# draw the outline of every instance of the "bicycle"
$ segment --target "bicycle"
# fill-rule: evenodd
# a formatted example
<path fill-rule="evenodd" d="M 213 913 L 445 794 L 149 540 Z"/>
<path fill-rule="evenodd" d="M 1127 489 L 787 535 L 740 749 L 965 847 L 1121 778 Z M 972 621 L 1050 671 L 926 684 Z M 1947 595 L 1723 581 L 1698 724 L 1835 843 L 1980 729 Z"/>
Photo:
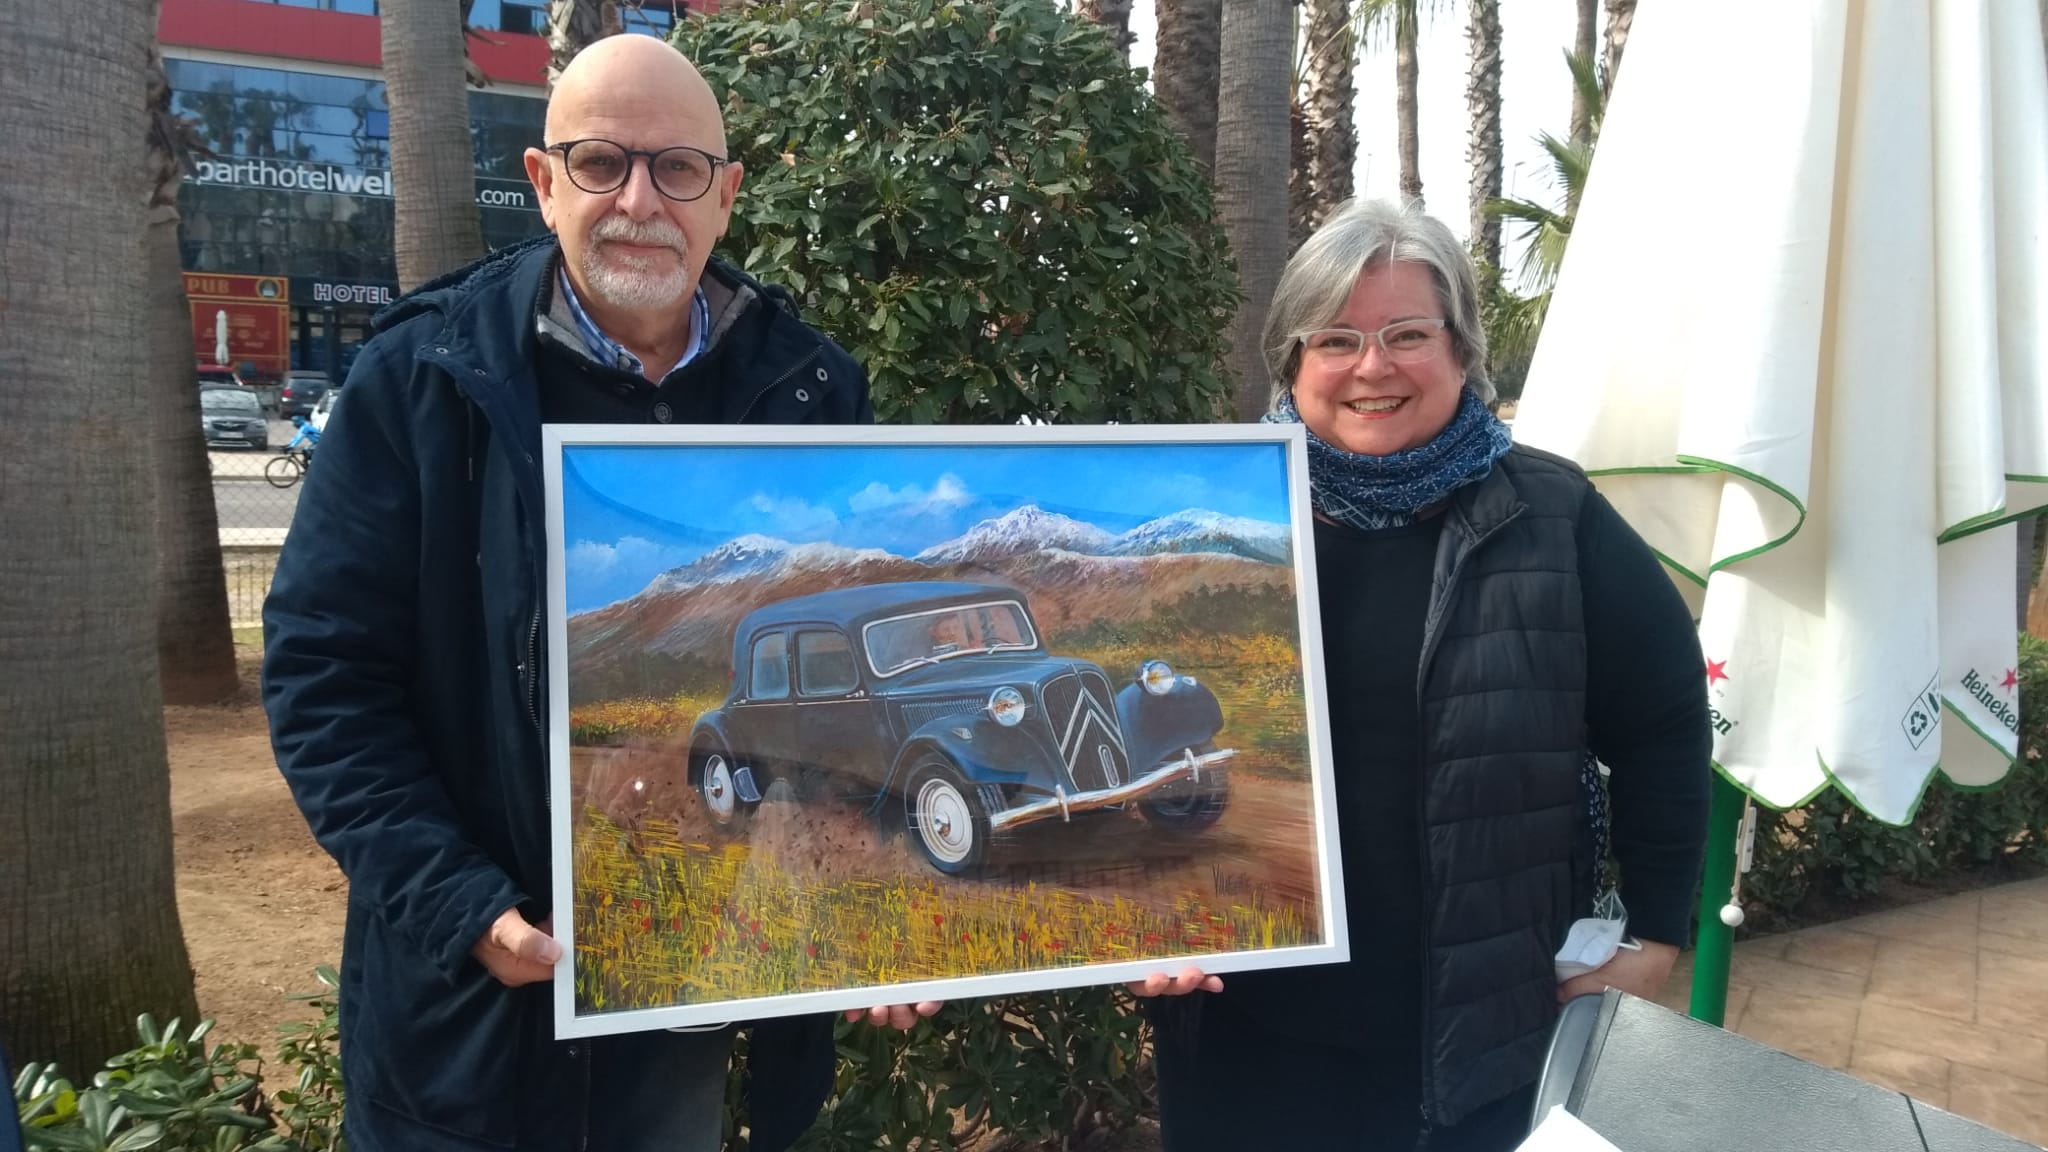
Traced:
<path fill-rule="evenodd" d="M 298 430 L 292 440 L 264 466 L 264 477 L 273 487 L 284 489 L 298 483 L 310 466 L 313 449 L 317 446 L 320 436 L 319 429 L 301 417 L 293 417 L 293 422 Z"/>

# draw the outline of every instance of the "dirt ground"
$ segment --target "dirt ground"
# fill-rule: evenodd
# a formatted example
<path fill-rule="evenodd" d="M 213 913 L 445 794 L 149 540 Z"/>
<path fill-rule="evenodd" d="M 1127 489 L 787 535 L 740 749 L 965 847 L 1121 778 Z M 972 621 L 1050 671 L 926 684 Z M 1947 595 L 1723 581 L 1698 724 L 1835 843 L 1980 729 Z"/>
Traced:
<path fill-rule="evenodd" d="M 224 708 L 166 708 L 179 911 L 196 978 L 201 1015 L 217 1019 L 215 1038 L 256 1043 L 266 1054 L 275 1047 L 277 1024 L 306 1017 L 308 1009 L 285 994 L 319 990 L 314 967 L 339 963 L 346 883 L 330 858 L 314 842 L 275 765 L 256 692 L 253 653 L 244 652 L 242 700 Z"/>

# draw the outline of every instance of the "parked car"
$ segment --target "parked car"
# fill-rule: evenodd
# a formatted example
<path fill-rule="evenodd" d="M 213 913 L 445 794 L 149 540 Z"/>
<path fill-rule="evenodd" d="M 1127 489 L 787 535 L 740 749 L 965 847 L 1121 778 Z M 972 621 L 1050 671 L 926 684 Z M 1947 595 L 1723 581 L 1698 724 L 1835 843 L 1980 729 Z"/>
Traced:
<path fill-rule="evenodd" d="M 199 387 L 217 386 L 244 387 L 246 383 L 232 366 L 220 365 L 198 364 L 194 370 Z"/>
<path fill-rule="evenodd" d="M 201 424 L 208 445 L 232 445 L 260 449 L 269 448 L 269 424 L 255 393 L 244 388 L 208 386 L 200 390 Z"/>
<path fill-rule="evenodd" d="M 946 874 L 973 873 L 987 864 L 992 843 L 1040 820 L 1101 819 L 1100 813 L 1135 810 L 1156 827 L 1186 833 L 1213 825 L 1228 805 L 1227 751 L 1213 745 L 1223 719 L 1213 692 L 1158 660 L 1148 660 L 1120 687 L 1093 662 L 1047 652 L 1022 593 L 1008 587 L 964 583 L 903 582 L 863 586 L 792 598 L 758 608 L 739 621 L 732 646 L 732 688 L 723 705 L 700 716 L 692 735 L 688 777 L 715 827 L 730 832 L 743 827 L 771 785 L 782 780 L 798 798 L 857 799 L 879 815 L 900 810 L 912 841 L 932 867 Z"/>
<path fill-rule="evenodd" d="M 328 388 L 314 404 L 308 419 L 317 433 L 324 433 L 328 418 L 342 391 L 339 386 Z"/>
<path fill-rule="evenodd" d="M 318 402 L 331 389 L 331 381 L 325 371 L 294 370 L 287 373 L 280 386 L 278 400 L 279 414 L 287 419 L 296 416 L 309 416 Z"/>

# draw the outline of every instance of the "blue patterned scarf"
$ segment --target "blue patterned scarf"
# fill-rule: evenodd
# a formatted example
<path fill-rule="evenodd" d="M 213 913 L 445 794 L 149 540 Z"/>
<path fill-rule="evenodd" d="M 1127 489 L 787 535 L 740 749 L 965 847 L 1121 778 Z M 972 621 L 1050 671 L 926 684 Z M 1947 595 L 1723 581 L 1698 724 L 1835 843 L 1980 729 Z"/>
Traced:
<path fill-rule="evenodd" d="M 1459 488 L 1483 478 L 1512 445 L 1511 433 L 1468 388 L 1453 419 L 1437 436 L 1425 444 L 1384 456 L 1353 455 L 1306 431 L 1312 507 L 1330 519 L 1365 531 L 1412 524 L 1421 510 L 1439 504 Z M 1277 410 L 1264 416 L 1262 423 L 1302 423 L 1290 390 L 1281 396 Z"/>

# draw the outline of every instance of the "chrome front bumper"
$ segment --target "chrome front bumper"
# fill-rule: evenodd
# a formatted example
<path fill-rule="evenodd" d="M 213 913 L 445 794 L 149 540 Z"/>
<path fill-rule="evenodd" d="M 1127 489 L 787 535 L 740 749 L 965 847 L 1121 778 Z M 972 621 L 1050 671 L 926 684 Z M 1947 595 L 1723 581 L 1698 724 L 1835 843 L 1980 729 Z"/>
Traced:
<path fill-rule="evenodd" d="M 1119 786 L 1069 795 L 1057 788 L 1054 796 L 994 813 L 989 818 L 990 830 L 996 831 L 1056 817 L 1068 821 L 1074 812 L 1088 811 L 1116 805 L 1145 796 L 1168 784 L 1185 779 L 1199 782 L 1203 769 L 1229 761 L 1234 755 L 1234 749 L 1223 749 L 1200 755 L 1189 751 L 1179 760 L 1155 769 L 1143 776 Z"/>

